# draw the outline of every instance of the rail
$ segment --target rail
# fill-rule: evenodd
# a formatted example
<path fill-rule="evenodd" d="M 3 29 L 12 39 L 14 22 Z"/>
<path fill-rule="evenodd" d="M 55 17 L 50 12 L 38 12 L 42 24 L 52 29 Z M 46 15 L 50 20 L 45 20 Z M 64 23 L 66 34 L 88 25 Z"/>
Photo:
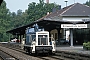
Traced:
<path fill-rule="evenodd" d="M 0 49 L 0 54 L 1 60 L 19 60 L 17 58 L 1 50 Z"/>
<path fill-rule="evenodd" d="M 90 60 L 90 55 L 86 54 L 79 53 L 66 51 L 56 51 L 55 56 L 58 56 L 64 58 L 76 60 Z M 16 46 L 7 44 L 2 44 L 2 45 L 6 46 L 4 45 L 11 47 L 9 46 L 14 46 L 16 48 L 21 45 Z M 19 47 L 18 50 L 20 49 Z M 51 55 L 51 57 L 52 57 L 52 56 Z M 64 59 L 63 58 L 63 60 L 64 60 Z"/>

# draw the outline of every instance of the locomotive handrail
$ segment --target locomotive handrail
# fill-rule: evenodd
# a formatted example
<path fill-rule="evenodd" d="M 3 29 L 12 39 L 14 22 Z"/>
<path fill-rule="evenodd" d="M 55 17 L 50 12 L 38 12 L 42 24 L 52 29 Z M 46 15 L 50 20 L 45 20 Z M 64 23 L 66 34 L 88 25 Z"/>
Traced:
<path fill-rule="evenodd" d="M 51 38 L 52 41 L 54 41 L 56 40 L 52 37 L 48 37 Z"/>

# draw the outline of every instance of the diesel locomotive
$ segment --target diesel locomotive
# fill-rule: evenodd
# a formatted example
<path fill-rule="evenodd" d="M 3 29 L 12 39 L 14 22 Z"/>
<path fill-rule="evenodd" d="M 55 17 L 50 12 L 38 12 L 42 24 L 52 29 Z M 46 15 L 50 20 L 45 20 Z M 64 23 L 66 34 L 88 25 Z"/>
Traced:
<path fill-rule="evenodd" d="M 49 37 L 49 32 L 48 31 L 44 31 L 44 28 L 42 32 L 42 29 L 39 29 L 36 27 L 33 28 L 27 28 L 26 31 L 26 38 L 24 48 L 24 50 L 30 54 L 34 54 L 43 53 L 48 53 L 52 54 L 55 53 L 56 49 L 55 48 L 55 41 L 53 37 Z"/>

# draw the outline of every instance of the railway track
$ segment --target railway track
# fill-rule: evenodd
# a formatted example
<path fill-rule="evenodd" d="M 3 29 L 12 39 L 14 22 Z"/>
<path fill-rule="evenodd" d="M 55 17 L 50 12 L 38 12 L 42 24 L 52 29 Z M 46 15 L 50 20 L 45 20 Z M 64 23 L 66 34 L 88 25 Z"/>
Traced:
<path fill-rule="evenodd" d="M 32 55 L 26 53 L 22 50 L 17 49 L 9 47 L 11 49 L 18 51 L 22 53 L 28 57 L 30 57 L 28 59 L 35 60 L 33 59 L 37 60 L 70 60 L 70 59 L 59 57 L 61 56 L 49 55 L 45 55 L 41 54 L 43 55 L 37 55 L 39 56 L 34 55 L 30 56 Z M 19 55 L 19 54 L 18 53 L 18 55 Z M 20 53 L 20 55 L 21 55 L 21 54 Z M 32 58 L 32 59 L 31 59 L 31 58 Z"/>
<path fill-rule="evenodd" d="M 18 59 L 13 56 L 12 56 L 5 52 L 1 50 L 0 51 L 0 56 L 1 60 L 20 60 Z"/>
<path fill-rule="evenodd" d="M 29 54 L 28 54 L 23 50 L 16 46 L 10 46 L 9 44 L 9 48 L 8 45 L 6 45 L 7 48 L 14 49 L 12 50 L 18 51 L 22 53 L 27 55 L 28 56 L 32 58 L 34 58 L 37 60 L 39 59 L 40 60 L 90 60 L 90 56 L 89 55 L 85 55 L 74 53 L 67 52 L 63 51 L 56 51 L 58 52 L 54 55 L 48 55 L 44 56 L 40 55 L 41 56 L 37 55 L 39 56 L 32 56 Z M 5 48 L 5 43 L 4 46 Z M 33 60 L 34 59 L 32 59 L 32 60 Z"/>

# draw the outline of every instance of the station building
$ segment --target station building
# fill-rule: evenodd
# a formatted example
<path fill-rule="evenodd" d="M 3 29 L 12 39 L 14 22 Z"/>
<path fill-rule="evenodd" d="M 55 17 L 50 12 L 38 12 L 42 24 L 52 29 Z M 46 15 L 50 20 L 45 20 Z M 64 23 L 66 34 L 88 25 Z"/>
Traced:
<path fill-rule="evenodd" d="M 76 42 L 80 43 L 81 45 L 84 41 L 85 40 L 77 40 L 73 39 L 77 36 L 74 37 L 73 35 L 75 35 L 73 31 L 75 31 L 79 29 L 80 30 L 81 30 L 85 31 L 83 30 L 87 31 L 88 30 L 89 32 L 90 15 L 90 7 L 89 6 L 78 3 L 74 3 L 74 4 L 68 6 L 61 9 L 60 10 L 49 13 L 45 16 L 35 21 L 34 22 L 24 26 L 13 29 L 14 30 L 7 31 L 7 33 L 10 33 L 14 35 L 20 36 L 20 41 L 23 35 L 24 38 L 26 28 L 28 27 L 32 27 L 34 24 L 38 24 L 39 26 L 44 28 L 45 30 L 50 32 L 50 35 L 52 35 L 56 41 L 57 39 L 59 43 L 61 38 L 64 39 L 71 41 L 70 42 L 70 46 L 73 46 L 75 42 L 76 45 Z M 77 33 L 76 35 L 78 35 Z M 85 36 L 84 34 L 83 36 Z M 81 43 L 79 42 L 81 41 Z M 81 37 L 82 39 L 82 36 Z"/>

